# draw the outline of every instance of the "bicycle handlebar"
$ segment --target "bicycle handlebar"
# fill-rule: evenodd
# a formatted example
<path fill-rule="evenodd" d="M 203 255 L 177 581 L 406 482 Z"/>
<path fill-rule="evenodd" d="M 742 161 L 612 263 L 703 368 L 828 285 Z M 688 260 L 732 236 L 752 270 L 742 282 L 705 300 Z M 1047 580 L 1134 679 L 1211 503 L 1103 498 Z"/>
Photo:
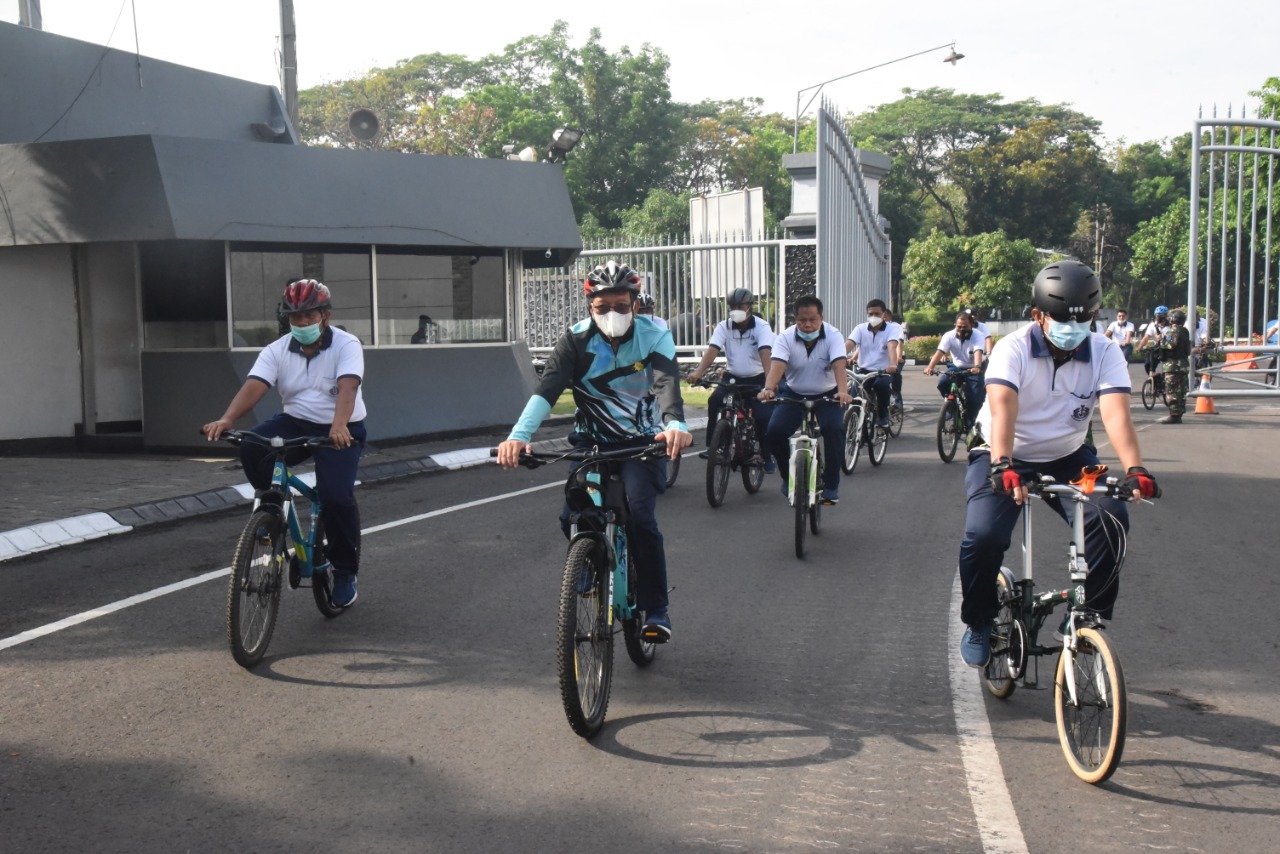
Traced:
<path fill-rule="evenodd" d="M 1123 479 L 1113 476 L 1103 477 L 1109 469 L 1106 465 L 1100 465 L 1083 468 L 1080 480 L 1067 483 L 1062 483 L 1047 475 L 1040 475 L 1039 480 L 1029 480 L 1022 483 L 1029 495 L 1043 499 L 1053 496 L 1066 496 L 1074 500 L 1087 501 L 1089 495 L 1099 492 L 1108 497 L 1123 501 L 1134 501 L 1141 500 L 1146 503 L 1152 503 L 1145 499 L 1135 499 L 1132 491 L 1123 487 Z"/>
<path fill-rule="evenodd" d="M 335 447 L 328 438 L 310 437 L 299 437 L 287 440 L 281 437 L 273 437 L 263 436 L 250 431 L 228 430 L 223 432 L 221 438 L 233 445 L 237 446 L 246 441 L 250 443 L 272 448 L 279 452 L 288 449 L 300 447 L 318 448 L 322 447 L 329 448 Z"/>
<path fill-rule="evenodd" d="M 768 400 L 761 402 L 766 403 L 777 403 L 786 402 L 799 404 L 805 406 L 806 409 L 811 409 L 815 403 L 828 402 L 839 403 L 835 396 L 830 394 L 811 399 L 790 395 L 784 395 L 775 391 L 775 396 Z"/>
<path fill-rule="evenodd" d="M 600 451 L 599 445 L 588 448 L 575 448 L 565 452 L 544 452 L 528 450 L 521 454 L 520 464 L 527 468 L 534 469 L 550 463 L 566 460 L 571 461 L 614 460 L 644 459 L 668 455 L 668 445 L 663 441 L 644 446 Z M 492 446 L 489 450 L 489 456 L 495 459 L 498 455 L 498 448 Z"/>

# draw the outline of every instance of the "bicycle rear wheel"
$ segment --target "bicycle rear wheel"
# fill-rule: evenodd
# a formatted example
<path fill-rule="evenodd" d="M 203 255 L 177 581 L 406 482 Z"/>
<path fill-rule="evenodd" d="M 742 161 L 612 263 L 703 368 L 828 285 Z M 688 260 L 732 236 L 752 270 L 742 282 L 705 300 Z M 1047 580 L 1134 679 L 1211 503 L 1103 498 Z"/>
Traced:
<path fill-rule="evenodd" d="M 760 490 L 764 480 L 764 456 L 767 452 L 762 449 L 754 434 L 754 428 L 746 426 L 740 430 L 739 442 L 742 449 L 743 464 L 740 470 L 744 488 L 748 494 L 754 494 Z M 759 463 L 752 462 L 756 457 L 760 459 Z"/>
<path fill-rule="evenodd" d="M 1156 403 L 1154 384 L 1152 379 L 1149 375 L 1144 382 L 1141 389 L 1141 398 L 1143 406 L 1148 410 L 1152 410 Z"/>
<path fill-rule="evenodd" d="M 601 543 L 592 539 L 580 539 L 571 544 L 564 567 L 556 636 L 558 673 L 563 707 L 573 732 L 585 738 L 593 737 L 603 725 L 609 699 L 613 664 L 613 635 L 608 600 L 610 566 L 607 551 Z"/>
<path fill-rule="evenodd" d="M 727 418 L 722 418 L 715 427 L 709 448 L 706 471 L 706 494 L 709 504 L 714 508 L 722 505 L 731 471 L 733 452 L 733 423 Z"/>
<path fill-rule="evenodd" d="M 808 524 L 808 482 L 809 460 L 806 452 L 798 452 L 793 465 L 794 481 L 792 488 L 794 496 L 795 528 L 795 548 L 796 556 L 802 559 L 805 555 L 805 541 Z"/>
<path fill-rule="evenodd" d="M 846 409 L 843 418 L 844 433 L 845 439 L 843 457 L 841 461 L 842 472 L 846 475 L 851 475 L 856 467 L 861 448 L 861 440 L 862 426 L 861 421 L 863 409 L 860 401 L 856 400 Z"/>
<path fill-rule="evenodd" d="M 957 430 L 958 406 L 955 400 L 948 398 L 939 413 L 936 428 L 938 452 L 943 462 L 949 463 L 954 459 L 959 442 L 960 436 Z"/>
<path fill-rule="evenodd" d="M 678 454 L 673 458 L 668 458 L 667 465 L 666 485 L 668 489 L 675 484 L 679 474 L 681 463 L 682 455 Z"/>
<path fill-rule="evenodd" d="M 1059 658 L 1055 680 L 1055 714 L 1060 742 L 1068 765 L 1078 778 L 1088 783 L 1097 784 L 1109 778 L 1119 764 L 1123 752 L 1127 723 L 1127 697 L 1120 662 L 1107 639 L 1098 628 L 1080 628 L 1077 632 L 1077 647 L 1074 654 L 1065 646 Z M 1073 668 L 1077 702 L 1072 703 L 1066 680 L 1068 666 Z"/>
<path fill-rule="evenodd" d="M 636 574 L 633 556 L 629 551 L 628 557 L 629 575 L 629 588 L 628 602 L 632 607 L 632 617 L 623 622 L 623 634 L 626 651 L 631 660 L 639 667 L 644 667 L 652 663 L 656 654 L 657 644 L 643 640 L 640 633 L 643 626 L 643 617 L 640 611 L 635 608 L 635 596 Z"/>
<path fill-rule="evenodd" d="M 889 415 L 889 423 L 888 432 L 891 437 L 896 438 L 900 435 L 904 422 L 904 409 L 901 399 L 896 398 L 890 406 Z"/>
<path fill-rule="evenodd" d="M 346 608 L 332 604 L 333 576 L 332 566 L 325 561 L 322 569 L 313 567 L 315 563 L 324 560 L 328 545 L 322 523 L 318 531 L 318 542 L 314 549 L 311 582 L 314 601 L 319 611 L 327 618 L 333 618 L 345 612 Z"/>
<path fill-rule="evenodd" d="M 260 510 L 252 514 L 239 539 L 233 559 L 227 606 L 228 639 L 234 660 L 243 667 L 252 668 L 262 659 L 273 633 L 277 617 L 286 561 L 282 520 L 276 514 Z"/>
<path fill-rule="evenodd" d="M 991 694 L 1000 699 L 1006 699 L 1015 691 L 1017 678 L 1021 675 L 1022 659 L 1025 649 L 1025 630 L 1019 617 L 1019 605 L 1018 592 L 1011 582 L 1007 570 L 1003 568 L 996 578 L 998 599 L 1000 606 L 992 626 L 991 657 L 981 672 L 983 682 Z"/>
<path fill-rule="evenodd" d="M 870 433 L 868 444 L 869 456 L 870 460 L 875 467 L 882 464 L 886 455 L 888 435 L 886 428 L 880 426 L 871 421 L 868 426 Z"/>

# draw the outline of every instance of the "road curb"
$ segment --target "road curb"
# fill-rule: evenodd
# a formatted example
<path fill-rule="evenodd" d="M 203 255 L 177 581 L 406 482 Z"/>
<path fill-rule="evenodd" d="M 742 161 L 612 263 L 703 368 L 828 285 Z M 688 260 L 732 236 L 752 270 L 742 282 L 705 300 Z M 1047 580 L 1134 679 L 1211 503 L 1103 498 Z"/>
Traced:
<path fill-rule="evenodd" d="M 0 562 L 94 539 L 126 533 L 140 528 L 177 521 L 251 503 L 255 491 L 247 482 L 231 486 L 104 511 L 95 512 L 0 532 Z M 431 454 L 424 457 L 373 463 L 360 466 L 357 485 L 366 485 L 421 474 L 465 469 L 492 463 L 489 446 Z M 534 448 L 543 451 L 567 450 L 569 446 L 563 438 L 534 442 Z M 689 430 L 705 429 L 707 418 L 688 419 Z M 307 472 L 301 478 L 314 486 L 314 472 Z"/>

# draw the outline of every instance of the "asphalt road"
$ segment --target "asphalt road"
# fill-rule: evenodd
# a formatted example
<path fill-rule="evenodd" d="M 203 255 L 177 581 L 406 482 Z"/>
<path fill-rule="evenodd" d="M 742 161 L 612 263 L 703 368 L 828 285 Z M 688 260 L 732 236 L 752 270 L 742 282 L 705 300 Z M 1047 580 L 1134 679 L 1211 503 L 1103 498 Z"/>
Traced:
<path fill-rule="evenodd" d="M 1057 744 L 1050 691 L 1017 691 L 1009 701 L 984 701 L 1016 819 L 1011 836 L 981 824 L 989 791 L 972 790 L 957 736 L 950 645 L 955 552 L 963 516 L 962 463 L 941 464 L 932 445 L 932 404 L 917 409 L 881 469 L 862 460 L 803 561 L 793 557 L 791 518 L 773 479 L 753 498 L 734 480 L 722 509 L 706 505 L 702 461 L 691 458 L 660 508 L 670 562 L 675 639 L 646 671 L 634 668 L 619 645 L 608 724 L 592 743 L 571 734 L 559 704 L 552 640 L 563 540 L 556 525 L 560 472 L 475 469 L 384 483 L 360 493 L 366 529 L 434 511 L 449 512 L 367 533 L 359 603 L 335 621 L 321 618 L 306 591 L 286 592 L 268 658 L 252 673 L 233 664 L 225 642 L 225 578 L 204 582 L 0 652 L 0 851 L 396 851 L 733 850 L 992 851 L 1131 850 L 1271 851 L 1280 825 L 1280 660 L 1269 601 L 1276 588 L 1277 410 L 1263 407 L 1170 431 L 1139 410 L 1147 459 L 1168 495 L 1158 506 L 1136 509 L 1119 610 L 1111 627 L 1130 691 L 1129 739 L 1122 767 L 1107 785 L 1092 788 L 1070 776 Z M 242 515 L 229 512 L 12 561 L 0 568 L 9 608 L 0 613 L 0 639 L 227 565 Z M 1041 512 L 1038 578 L 1054 578 L 1067 528 Z"/>

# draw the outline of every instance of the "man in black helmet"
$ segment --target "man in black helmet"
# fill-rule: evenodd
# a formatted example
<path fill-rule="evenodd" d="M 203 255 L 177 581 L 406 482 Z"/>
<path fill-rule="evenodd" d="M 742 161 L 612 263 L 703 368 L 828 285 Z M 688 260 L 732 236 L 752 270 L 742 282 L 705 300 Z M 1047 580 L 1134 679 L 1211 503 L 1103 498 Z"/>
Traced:
<path fill-rule="evenodd" d="M 1126 361 L 1115 342 L 1089 329 L 1102 300 L 1102 285 L 1090 267 L 1075 261 L 1062 261 L 1040 270 L 1033 287 L 1032 323 L 997 342 L 990 355 L 986 380 L 987 397 L 976 422 L 981 442 L 971 450 L 966 475 L 966 525 L 958 559 L 963 595 L 961 618 L 968 625 L 959 650 L 965 663 L 981 669 L 990 659 L 991 624 L 998 611 L 996 578 L 1027 495 L 1022 481 L 1046 474 L 1061 482 L 1078 479 L 1082 468 L 1099 462 L 1086 438 L 1094 407 L 1098 407 L 1111 444 L 1126 472 L 1125 486 L 1137 497 L 1152 498 L 1161 495 L 1152 475 L 1142 466 L 1141 449 L 1129 414 L 1130 382 Z M 1123 538 L 1117 528 L 1129 529 L 1125 502 L 1096 495 L 1085 507 L 1086 551 L 1090 566 L 1084 604 L 1102 619 L 1109 619 L 1119 590 L 1115 570 L 1123 558 Z M 1069 520 L 1060 502 L 1050 501 L 1047 505 Z"/>
<path fill-rule="evenodd" d="M 716 326 L 702 360 L 689 379 L 691 383 L 699 383 L 712 363 L 722 352 L 726 354 L 727 368 L 719 384 L 709 397 L 706 442 L 708 448 L 723 405 L 723 399 L 730 385 L 742 385 L 751 389 L 752 416 L 755 421 L 757 437 L 763 437 L 769 418 L 768 407 L 756 399 L 755 394 L 763 388 L 770 363 L 774 334 L 769 324 L 753 312 L 754 296 L 747 288 L 737 288 L 728 295 L 729 318 Z M 777 469 L 772 455 L 765 454 L 765 472 L 772 473 Z M 699 454 L 705 460 L 709 451 L 705 450 Z"/>

